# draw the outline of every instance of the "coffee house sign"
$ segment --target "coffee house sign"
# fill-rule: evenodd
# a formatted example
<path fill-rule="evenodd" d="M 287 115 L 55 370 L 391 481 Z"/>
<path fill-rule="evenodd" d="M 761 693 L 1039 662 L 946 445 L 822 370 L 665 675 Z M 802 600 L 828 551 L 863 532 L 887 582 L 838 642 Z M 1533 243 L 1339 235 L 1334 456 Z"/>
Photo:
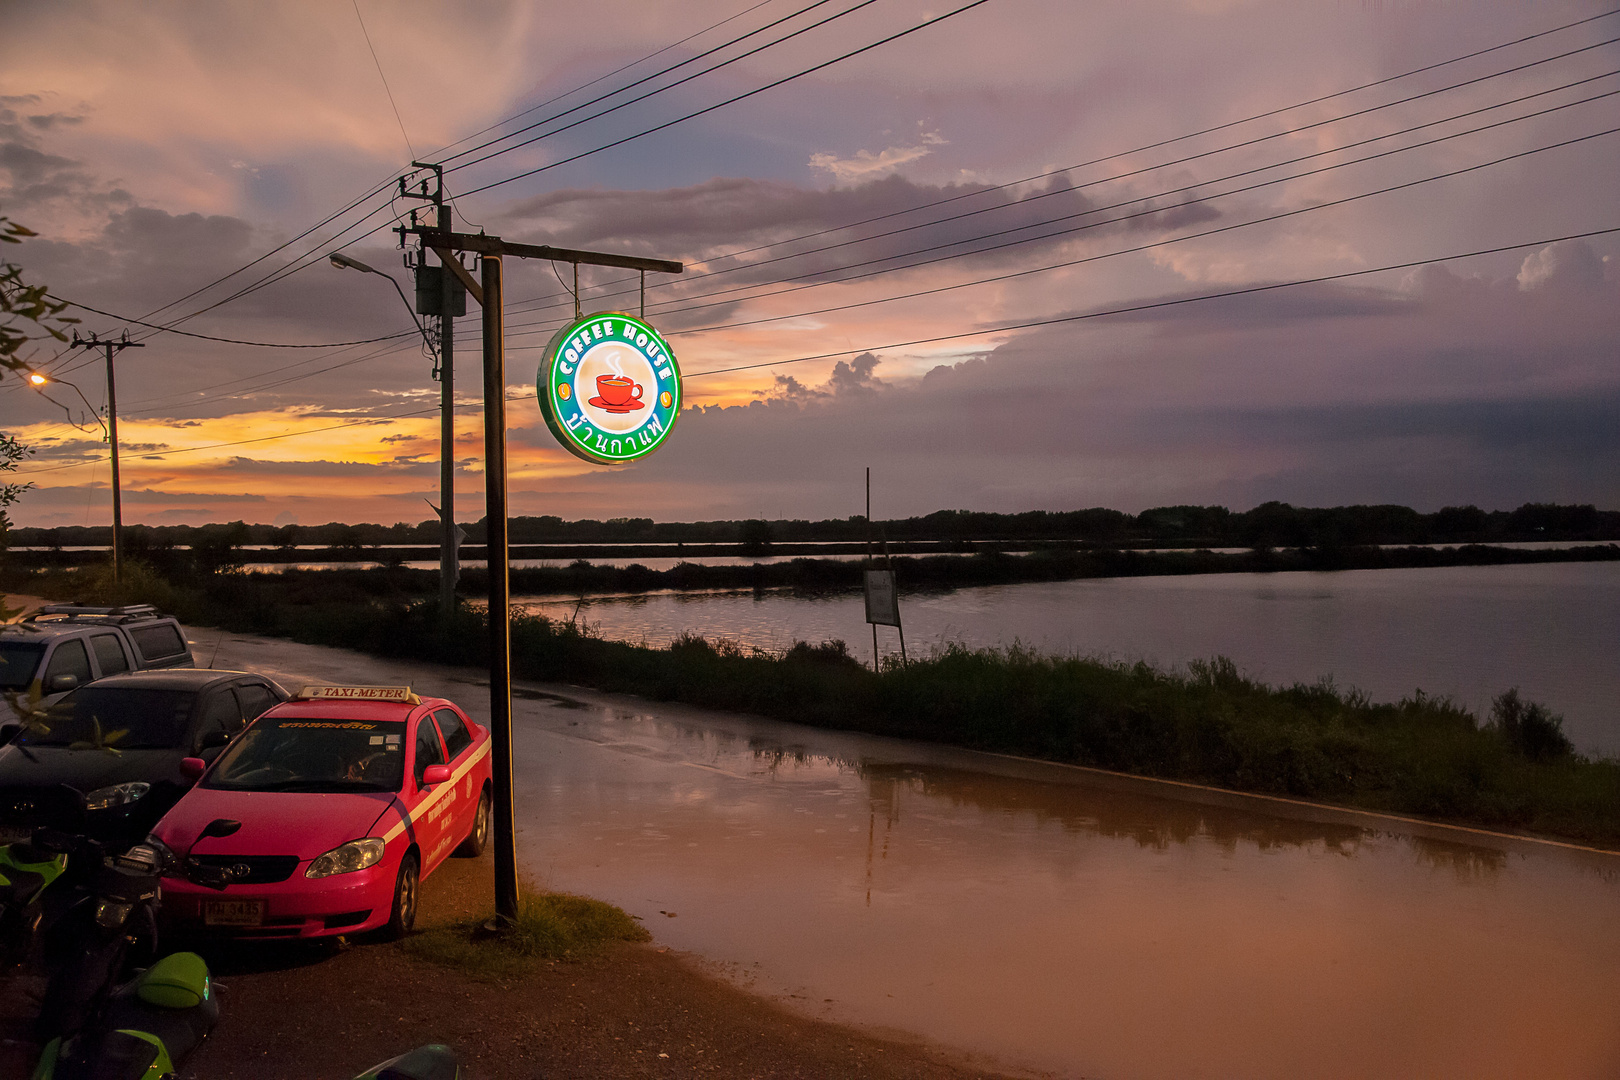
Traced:
<path fill-rule="evenodd" d="M 681 376 L 669 345 L 648 323 L 623 313 L 605 312 L 584 317 L 559 331 L 547 347 L 537 375 L 537 396 L 547 424 L 566 449 L 584 459 L 603 464 L 629 463 L 650 454 L 663 443 L 677 418 L 681 403 Z"/>

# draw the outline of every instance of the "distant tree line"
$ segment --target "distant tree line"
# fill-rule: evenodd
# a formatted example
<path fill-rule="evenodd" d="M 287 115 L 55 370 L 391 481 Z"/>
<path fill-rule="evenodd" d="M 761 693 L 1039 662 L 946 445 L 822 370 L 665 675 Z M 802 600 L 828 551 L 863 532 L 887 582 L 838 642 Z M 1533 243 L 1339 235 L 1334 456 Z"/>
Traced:
<path fill-rule="evenodd" d="M 1620 512 L 1595 509 L 1593 505 L 1526 504 L 1512 511 L 1486 511 L 1474 506 L 1447 507 L 1431 514 L 1392 504 L 1309 508 L 1271 501 L 1241 513 L 1217 506 L 1156 507 L 1134 515 L 1104 508 L 1003 514 L 957 510 L 874 522 L 869 530 L 865 518 L 656 522 L 649 517 L 566 521 L 559 516 L 516 517 L 510 523 L 513 544 L 642 543 L 740 544 L 760 555 L 775 543 L 878 540 L 977 543 L 1078 543 L 1098 547 L 1167 545 L 1193 547 L 1306 548 L 1329 549 L 1381 544 L 1469 544 L 1544 540 L 1605 542 L 1620 540 Z M 125 526 L 124 545 L 130 556 L 158 555 L 180 548 L 227 560 L 246 546 L 315 546 L 358 557 L 368 549 L 439 543 L 439 522 L 431 519 L 414 524 L 265 525 L 236 522 L 205 525 Z M 14 527 L 4 537 L 9 546 L 48 547 L 104 546 L 112 542 L 109 526 L 64 526 L 52 528 Z M 481 544 L 486 536 L 482 521 L 465 525 L 470 544 Z"/>

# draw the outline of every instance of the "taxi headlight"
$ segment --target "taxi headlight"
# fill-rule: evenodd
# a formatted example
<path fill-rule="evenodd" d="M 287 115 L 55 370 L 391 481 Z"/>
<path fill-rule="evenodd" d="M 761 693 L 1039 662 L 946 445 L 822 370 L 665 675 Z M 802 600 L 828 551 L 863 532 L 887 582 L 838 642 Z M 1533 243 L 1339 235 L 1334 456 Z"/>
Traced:
<path fill-rule="evenodd" d="M 147 795 L 152 785 L 146 782 L 136 781 L 107 786 L 91 792 L 85 797 L 85 809 L 91 811 L 114 809 L 134 802 Z"/>
<path fill-rule="evenodd" d="M 377 864 L 383 857 L 386 843 L 381 839 L 368 837 L 346 843 L 316 858 L 306 871 L 306 877 L 317 878 L 358 871 Z"/>

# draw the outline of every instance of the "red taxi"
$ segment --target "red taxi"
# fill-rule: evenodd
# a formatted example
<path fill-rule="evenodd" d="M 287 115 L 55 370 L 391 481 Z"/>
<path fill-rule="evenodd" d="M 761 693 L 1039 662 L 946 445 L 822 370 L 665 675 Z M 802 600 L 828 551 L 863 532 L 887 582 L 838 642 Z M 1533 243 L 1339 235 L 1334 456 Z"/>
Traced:
<path fill-rule="evenodd" d="M 163 914 L 168 921 L 253 937 L 312 937 L 382 930 L 394 937 L 406 933 L 414 923 L 418 884 L 452 852 L 476 856 L 484 847 L 490 830 L 491 774 L 489 733 L 446 699 L 417 697 L 408 687 L 311 686 L 261 715 L 211 765 L 187 759 L 198 780 L 158 824 L 150 839 L 167 847 L 181 864 L 202 867 L 231 881 L 221 892 L 175 876 L 163 879 Z"/>

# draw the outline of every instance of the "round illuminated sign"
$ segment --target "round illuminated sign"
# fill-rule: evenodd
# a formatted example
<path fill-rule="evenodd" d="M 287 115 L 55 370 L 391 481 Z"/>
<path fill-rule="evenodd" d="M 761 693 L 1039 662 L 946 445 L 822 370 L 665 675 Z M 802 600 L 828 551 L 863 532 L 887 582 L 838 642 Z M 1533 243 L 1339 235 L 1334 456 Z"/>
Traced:
<path fill-rule="evenodd" d="M 567 450 L 584 459 L 606 465 L 633 462 L 655 451 L 667 437 L 681 410 L 681 373 L 667 343 L 648 323 L 623 313 L 604 312 L 587 316 L 561 329 L 548 345 L 537 374 L 537 396 L 548 426 Z"/>

